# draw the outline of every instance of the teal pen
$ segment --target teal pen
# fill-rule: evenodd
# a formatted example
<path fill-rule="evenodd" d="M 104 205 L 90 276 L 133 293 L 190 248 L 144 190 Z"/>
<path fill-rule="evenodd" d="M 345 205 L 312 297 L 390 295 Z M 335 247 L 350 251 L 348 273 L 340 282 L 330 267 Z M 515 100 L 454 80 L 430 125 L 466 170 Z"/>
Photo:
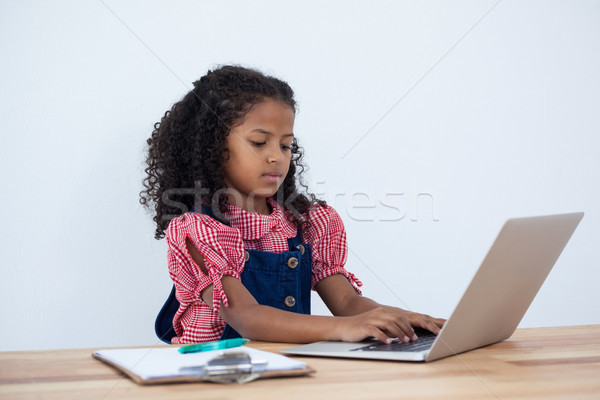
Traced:
<path fill-rule="evenodd" d="M 201 352 L 215 350 L 220 350 L 242 346 L 250 341 L 249 339 L 235 338 L 233 339 L 229 339 L 198 344 L 191 345 L 180 347 L 178 351 L 182 354 Z"/>

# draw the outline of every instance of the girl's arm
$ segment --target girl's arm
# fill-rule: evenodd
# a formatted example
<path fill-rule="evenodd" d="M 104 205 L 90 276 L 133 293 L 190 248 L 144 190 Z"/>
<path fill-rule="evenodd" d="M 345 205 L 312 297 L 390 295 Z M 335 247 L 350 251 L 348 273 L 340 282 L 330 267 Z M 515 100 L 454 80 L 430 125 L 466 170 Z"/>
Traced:
<path fill-rule="evenodd" d="M 229 306 L 225 307 L 221 303 L 220 312 L 221 317 L 245 338 L 256 340 L 276 342 L 305 343 L 326 340 L 358 341 L 370 337 L 374 337 L 384 342 L 391 343 L 391 338 L 398 337 L 406 341 L 415 340 L 414 332 L 404 317 L 383 307 L 377 307 L 358 315 L 350 316 L 317 316 L 294 313 L 258 304 L 254 298 L 237 278 L 224 276 L 222 280 L 223 288 L 228 298 Z M 202 299 L 211 305 L 213 297 L 213 285 L 202 291 Z"/>
<path fill-rule="evenodd" d="M 405 341 L 415 340 L 414 332 L 403 310 L 380 305 L 371 300 L 358 295 L 343 275 L 332 275 L 319 282 L 315 287 L 334 315 L 340 315 L 335 317 L 306 315 L 281 310 L 267 306 L 259 305 L 252 295 L 236 277 L 224 276 L 222 280 L 222 286 L 228 298 L 229 308 L 221 304 L 220 313 L 222 318 L 244 337 L 256 340 L 279 342 L 304 343 L 326 340 L 359 341 L 368 337 L 374 337 L 384 342 L 390 342 L 392 337 L 398 337 Z M 204 258 L 188 239 L 186 245 L 190 255 L 202 273 L 208 275 L 204 262 Z M 204 301 L 208 304 L 213 304 L 213 286 L 209 285 L 201 294 Z"/>
<path fill-rule="evenodd" d="M 324 279 L 315 285 L 316 290 L 334 316 L 350 316 L 360 314 L 381 307 L 387 311 L 401 316 L 412 326 L 426 329 L 436 334 L 438 334 L 445 321 L 444 319 L 434 318 L 428 315 L 408 311 L 400 308 L 382 305 L 369 298 L 359 295 L 345 277 L 340 274 L 335 274 Z M 406 334 L 410 337 L 415 334 L 412 329 Z"/>

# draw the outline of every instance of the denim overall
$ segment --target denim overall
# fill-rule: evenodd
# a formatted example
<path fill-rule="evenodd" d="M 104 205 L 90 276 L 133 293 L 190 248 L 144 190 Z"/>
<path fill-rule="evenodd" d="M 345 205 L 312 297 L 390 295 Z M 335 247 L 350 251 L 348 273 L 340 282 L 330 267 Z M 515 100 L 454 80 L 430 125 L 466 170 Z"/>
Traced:
<path fill-rule="evenodd" d="M 245 250 L 245 265 L 241 275 L 241 281 L 248 291 L 252 294 L 259 304 L 274 307 L 282 310 L 305 314 L 310 314 L 310 305 L 312 266 L 310 245 L 301 243 L 299 232 L 296 237 L 288 239 L 289 251 L 281 253 L 273 253 L 255 250 Z M 228 323 L 220 339 L 241 337 Z"/>
<path fill-rule="evenodd" d="M 305 314 L 310 314 L 310 304 L 312 271 L 311 250 L 309 244 L 302 243 L 299 231 L 294 238 L 288 239 L 288 252 L 276 253 L 254 250 L 245 250 L 245 264 L 241 276 L 241 281 L 248 291 L 252 294 L 259 304 L 274 307 L 282 310 Z M 158 314 L 155 324 L 155 330 L 158 337 L 166 343 L 170 343 L 175 334 L 172 322 L 175 314 L 179 307 L 179 303 L 175 296 L 175 287 L 173 287 L 169 297 Z M 241 337 L 228 323 L 220 339 Z"/>

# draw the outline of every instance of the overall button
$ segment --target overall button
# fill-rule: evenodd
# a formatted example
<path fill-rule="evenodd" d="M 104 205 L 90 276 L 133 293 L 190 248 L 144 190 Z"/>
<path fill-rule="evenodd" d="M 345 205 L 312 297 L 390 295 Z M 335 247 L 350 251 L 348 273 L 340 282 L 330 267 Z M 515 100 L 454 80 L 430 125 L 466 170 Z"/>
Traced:
<path fill-rule="evenodd" d="M 297 245 L 296 248 L 301 251 L 301 255 L 304 255 L 305 251 L 305 247 L 302 245 Z"/>
<path fill-rule="evenodd" d="M 284 302 L 286 306 L 290 308 L 294 306 L 296 303 L 296 301 L 294 297 L 292 296 L 287 296 Z"/>
<path fill-rule="evenodd" d="M 294 257 L 290 257 L 287 264 L 289 268 L 293 269 L 297 267 L 298 263 L 298 259 Z"/>
<path fill-rule="evenodd" d="M 246 263 L 249 260 L 250 256 L 248 251 L 244 251 L 244 259 Z"/>

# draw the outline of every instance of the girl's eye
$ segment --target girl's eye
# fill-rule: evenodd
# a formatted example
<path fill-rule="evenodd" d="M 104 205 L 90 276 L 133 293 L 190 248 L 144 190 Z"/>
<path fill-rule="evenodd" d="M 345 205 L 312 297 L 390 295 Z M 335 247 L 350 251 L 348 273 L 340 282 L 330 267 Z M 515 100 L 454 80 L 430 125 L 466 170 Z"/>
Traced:
<path fill-rule="evenodd" d="M 266 144 L 266 142 L 259 142 L 251 141 L 252 145 L 259 147 Z"/>
<path fill-rule="evenodd" d="M 291 150 L 291 146 L 281 145 L 281 148 L 287 151 Z"/>

